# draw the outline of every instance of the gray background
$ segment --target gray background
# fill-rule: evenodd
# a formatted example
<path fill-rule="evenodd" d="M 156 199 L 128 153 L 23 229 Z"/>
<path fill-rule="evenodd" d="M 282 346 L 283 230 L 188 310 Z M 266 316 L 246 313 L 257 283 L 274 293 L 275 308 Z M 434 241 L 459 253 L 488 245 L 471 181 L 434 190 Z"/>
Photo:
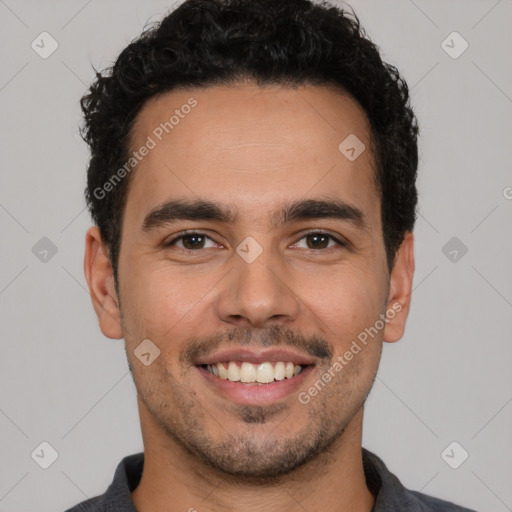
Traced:
<path fill-rule="evenodd" d="M 400 68 L 412 89 L 412 100 L 421 123 L 420 212 L 416 230 L 416 271 L 411 314 L 405 336 L 399 343 L 385 346 L 379 375 L 367 405 L 363 445 L 379 454 L 406 486 L 483 511 L 512 511 L 511 461 L 512 455 L 512 321 L 512 239 L 510 225 L 512 206 L 511 141 L 512 129 L 511 0 L 473 1 L 368 0 L 351 2 L 370 36 L 379 44 L 385 59 Z M 1 458 L 0 475 L 0 512 L 57 511 L 105 491 L 122 456 L 143 450 L 134 389 L 125 356 L 123 342 L 106 339 L 99 331 L 83 275 L 84 234 L 90 223 L 83 196 L 88 150 L 78 135 L 79 99 L 93 77 L 91 63 L 100 69 L 110 64 L 130 40 L 139 34 L 147 21 L 157 21 L 173 3 L 161 1 L 0 1 L 2 59 L 0 68 L 1 158 L 0 217 L 1 234 L 0 304 L 2 333 L 0 407 Z M 49 32 L 60 47 L 45 60 L 30 47 L 43 30 Z M 42 469 L 30 455 L 45 440 L 58 452 L 58 459 L 47 469 Z M 447 54 L 440 43 L 456 30 L 470 45 L 457 59 Z M 461 447 L 440 455 L 455 440 L 470 456 L 457 470 L 446 464 L 460 462 Z M 43 236 L 51 240 L 58 252 L 45 254 Z M 453 53 L 461 48 L 461 40 L 447 39 Z M 457 237 L 456 245 L 443 249 L 451 237 Z M 461 242 L 469 250 L 462 257 Z"/>

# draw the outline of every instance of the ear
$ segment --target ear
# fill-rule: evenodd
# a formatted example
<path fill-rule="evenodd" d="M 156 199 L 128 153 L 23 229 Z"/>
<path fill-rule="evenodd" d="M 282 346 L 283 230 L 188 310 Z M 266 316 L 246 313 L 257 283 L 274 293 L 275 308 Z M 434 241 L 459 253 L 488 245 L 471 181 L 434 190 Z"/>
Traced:
<path fill-rule="evenodd" d="M 412 232 L 407 232 L 395 256 L 394 264 L 391 272 L 386 315 L 388 319 L 385 326 L 383 339 L 387 342 L 395 342 L 402 338 L 405 328 L 406 320 L 409 313 L 412 289 L 412 285 L 415 266 L 414 257 L 414 237 Z"/>
<path fill-rule="evenodd" d="M 107 337 L 113 339 L 119 339 L 123 337 L 120 319 L 120 312 L 118 299 L 114 284 L 113 270 L 108 255 L 108 249 L 102 239 L 98 226 L 92 226 L 86 233 L 85 253 L 84 264 L 84 271 L 88 285 L 94 309 L 97 315 L 101 331 Z"/>

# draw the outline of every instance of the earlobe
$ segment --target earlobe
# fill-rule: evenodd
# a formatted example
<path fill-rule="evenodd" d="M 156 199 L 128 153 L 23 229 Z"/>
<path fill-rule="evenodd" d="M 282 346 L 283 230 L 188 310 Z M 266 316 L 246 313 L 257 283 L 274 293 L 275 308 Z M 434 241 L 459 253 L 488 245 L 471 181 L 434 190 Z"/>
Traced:
<path fill-rule="evenodd" d="M 407 232 L 396 254 L 393 268 L 391 272 L 388 299 L 388 303 L 386 314 L 387 319 L 383 339 L 387 342 L 395 342 L 401 339 L 405 330 L 405 326 L 410 307 L 413 279 L 415 266 L 414 259 L 414 237 L 412 232 Z"/>
<path fill-rule="evenodd" d="M 107 249 L 102 239 L 98 226 L 92 226 L 86 233 L 84 265 L 84 271 L 88 285 L 91 298 L 99 323 L 102 333 L 109 338 L 114 339 L 119 339 L 123 337 L 120 319 L 119 303 L 114 284 L 113 272 Z"/>

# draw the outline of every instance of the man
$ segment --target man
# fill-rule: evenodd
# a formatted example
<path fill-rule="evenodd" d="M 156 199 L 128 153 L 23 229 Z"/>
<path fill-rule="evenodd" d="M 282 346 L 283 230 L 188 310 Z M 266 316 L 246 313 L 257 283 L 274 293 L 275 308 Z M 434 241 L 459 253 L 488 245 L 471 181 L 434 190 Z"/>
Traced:
<path fill-rule="evenodd" d="M 70 509 L 74 511 L 352 511 L 463 511 L 459 506 L 405 489 L 379 458 L 361 447 L 364 402 L 376 377 L 383 343 L 401 339 L 409 309 L 414 268 L 413 235 L 416 201 L 417 123 L 409 103 L 408 88 L 396 69 L 382 61 L 375 46 L 364 35 L 357 18 L 329 5 L 316 5 L 306 0 L 188 0 L 152 29 L 130 44 L 107 73 L 100 74 L 81 104 L 86 118 L 83 134 L 91 150 L 86 196 L 95 225 L 87 231 L 84 268 L 101 331 L 109 338 L 124 338 L 129 365 L 137 388 L 144 452 L 121 460 L 108 492 Z"/>

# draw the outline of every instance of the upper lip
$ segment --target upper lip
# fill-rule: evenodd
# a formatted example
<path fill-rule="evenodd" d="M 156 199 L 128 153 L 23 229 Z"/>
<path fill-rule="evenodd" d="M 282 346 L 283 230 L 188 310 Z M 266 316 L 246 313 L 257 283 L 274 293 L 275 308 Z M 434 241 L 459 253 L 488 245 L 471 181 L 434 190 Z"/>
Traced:
<path fill-rule="evenodd" d="M 246 362 L 254 364 L 260 364 L 264 362 L 291 362 L 296 365 L 307 365 L 316 363 L 314 358 L 284 349 L 276 349 L 256 351 L 245 349 L 232 349 L 216 352 L 216 353 L 200 357 L 196 360 L 196 365 L 200 365 L 213 364 L 228 361 L 237 361 Z"/>

